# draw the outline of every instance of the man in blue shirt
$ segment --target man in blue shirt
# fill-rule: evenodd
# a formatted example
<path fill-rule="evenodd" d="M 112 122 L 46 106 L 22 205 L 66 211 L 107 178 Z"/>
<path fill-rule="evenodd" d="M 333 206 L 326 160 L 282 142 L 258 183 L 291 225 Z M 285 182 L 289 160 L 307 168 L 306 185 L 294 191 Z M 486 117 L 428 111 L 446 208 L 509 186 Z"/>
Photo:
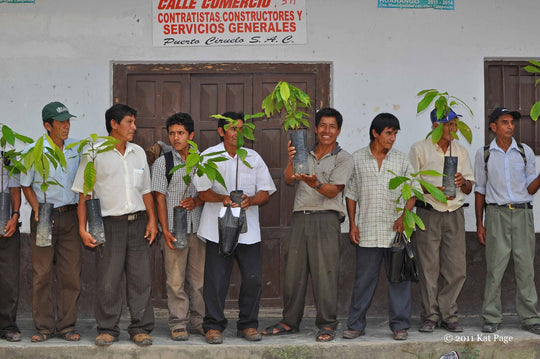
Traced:
<path fill-rule="evenodd" d="M 477 227 L 477 235 L 480 243 L 486 245 L 486 261 L 487 269 L 482 316 L 484 320 L 482 331 L 488 333 L 496 332 L 502 320 L 501 295 L 501 281 L 512 253 L 513 258 L 516 284 L 516 310 L 524 329 L 532 333 L 540 335 L 540 320 L 537 310 L 537 293 L 534 280 L 535 233 L 532 206 L 531 202 L 540 185 L 540 178 L 536 174 L 534 153 L 529 146 L 517 143 L 513 137 L 514 121 L 521 117 L 519 112 L 500 107 L 495 109 L 489 117 L 489 127 L 497 137 L 485 148 L 480 148 L 476 153 L 474 171 L 476 180 L 475 197 L 475 207 Z M 485 223 L 482 221 L 485 208 Z"/>
<path fill-rule="evenodd" d="M 79 341 L 81 336 L 75 331 L 78 298 L 80 293 L 80 276 L 82 261 L 82 246 L 78 231 L 77 208 L 78 194 L 71 190 L 80 159 L 75 147 L 68 150 L 64 147 L 76 140 L 69 138 L 70 119 L 74 117 L 61 102 L 53 102 L 46 105 L 42 111 L 43 124 L 53 142 L 63 151 L 67 162 L 67 169 L 50 167 L 49 178 L 58 181 L 62 186 L 49 186 L 46 195 L 47 202 L 54 205 L 53 218 L 52 245 L 45 247 L 36 246 L 36 230 L 39 219 L 39 203 L 44 203 L 44 194 L 40 187 L 42 181 L 40 175 L 32 168 L 25 174 L 21 173 L 21 185 L 25 196 L 32 208 L 30 221 L 33 276 L 32 307 L 33 318 L 37 333 L 31 337 L 32 342 L 41 342 L 56 334 L 68 341 Z M 53 262 L 56 268 L 56 302 L 53 298 L 51 274 L 53 270 Z M 52 146 L 45 141 L 44 146 Z"/>

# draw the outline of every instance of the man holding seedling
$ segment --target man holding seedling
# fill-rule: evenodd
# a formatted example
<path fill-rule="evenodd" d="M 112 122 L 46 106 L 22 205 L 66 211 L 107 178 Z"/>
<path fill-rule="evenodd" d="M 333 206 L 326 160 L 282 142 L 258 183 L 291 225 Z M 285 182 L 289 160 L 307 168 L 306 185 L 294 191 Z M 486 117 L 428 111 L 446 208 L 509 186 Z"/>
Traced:
<path fill-rule="evenodd" d="M 74 117 L 61 102 L 51 102 L 42 109 L 43 124 L 51 140 L 64 154 L 67 164 L 66 168 L 50 166 L 48 181 L 53 180 L 62 185 L 50 185 L 44 194 L 41 185 L 43 181 L 35 169 L 35 165 L 25 173 L 21 173 L 21 184 L 24 194 L 32 209 L 30 220 L 33 277 L 32 292 L 32 309 L 34 324 L 38 332 L 31 337 L 31 342 L 43 342 L 55 334 L 68 341 L 80 341 L 80 335 L 75 330 L 77 315 L 77 305 L 81 287 L 80 280 L 82 261 L 82 248 L 78 231 L 77 208 L 78 194 L 71 190 L 80 159 L 76 149 L 64 149 L 68 144 L 75 141 L 69 137 L 70 119 Z M 36 246 L 36 236 L 37 224 L 40 219 L 39 204 L 45 202 L 45 195 L 47 202 L 54 205 L 53 216 L 52 245 L 43 247 Z M 55 263 L 56 297 L 52 291 L 54 281 L 50 279 Z M 44 146 L 52 146 L 45 141 Z M 27 149 L 34 147 L 33 143 Z"/>
<path fill-rule="evenodd" d="M 127 329 L 132 341 L 139 346 L 151 345 L 153 340 L 149 333 L 154 329 L 154 317 L 151 293 L 152 281 L 149 246 L 154 241 L 157 231 L 153 197 L 151 191 L 151 180 L 145 152 L 140 146 L 132 143 L 136 129 L 136 110 L 126 105 L 116 104 L 105 112 L 106 126 L 109 135 L 119 141 L 111 151 L 99 153 L 95 161 L 96 182 L 94 188 L 95 195 L 100 201 L 105 233 L 106 243 L 98 248 L 96 255 L 96 281 L 95 312 L 98 334 L 94 343 L 99 346 L 107 346 L 118 340 L 120 334 L 119 325 L 122 309 L 122 277 L 125 272 L 127 305 L 130 311 L 131 322 Z M 83 156 L 72 188 L 79 193 L 79 203 L 78 210 L 80 235 L 85 245 L 91 248 L 97 247 L 96 241 L 87 230 L 87 213 L 85 203 L 91 195 L 84 195 L 84 170 L 91 156 Z"/>
<path fill-rule="evenodd" d="M 167 298 L 169 314 L 169 327 L 171 331 L 171 339 L 179 341 L 188 340 L 189 333 L 204 334 L 202 327 L 204 312 L 203 287 L 205 251 L 205 243 L 196 236 L 199 225 L 203 202 L 201 201 L 193 184 L 186 185 L 183 178 L 186 174 L 186 168 L 180 168 L 168 177 L 168 172 L 174 167 L 185 163 L 191 146 L 188 142 L 194 139 L 194 123 L 190 115 L 186 113 L 176 113 L 167 119 L 166 126 L 170 143 L 174 150 L 170 154 L 159 157 L 154 163 L 152 169 L 152 189 L 156 197 L 158 218 L 161 224 L 164 241 L 161 243 L 164 257 L 165 270 L 167 278 Z M 181 206 L 187 210 L 187 245 L 182 250 L 176 247 L 177 240 L 173 234 L 173 215 L 175 206 Z M 195 173 L 187 174 L 194 178 Z M 170 156 L 169 161 L 165 156 Z"/>
<path fill-rule="evenodd" d="M 433 130 L 442 125 L 442 136 L 435 144 L 431 137 L 415 143 L 410 149 L 409 156 L 414 172 L 432 170 L 442 173 L 445 156 L 457 157 L 457 171 L 454 178 L 456 189 L 456 197 L 447 197 L 447 203 L 439 202 L 424 188 L 424 202 L 419 199 L 416 200 L 417 214 L 425 224 L 425 231 L 417 230 L 414 235 L 420 268 L 419 278 L 422 306 L 420 332 L 433 332 L 438 325 L 451 332 L 462 332 L 463 328 L 459 325 L 457 313 L 457 300 L 466 278 L 466 256 L 465 225 L 463 205 L 466 196 L 471 192 L 474 181 L 473 169 L 466 149 L 453 139 L 457 130 L 457 114 L 451 109 L 441 118 L 437 119 L 437 112 L 436 108 L 430 114 Z M 421 180 L 441 188 L 442 177 L 438 176 L 420 175 Z M 437 285 L 442 277 L 441 286 Z"/>
<path fill-rule="evenodd" d="M 343 203 L 343 191 L 352 171 L 352 156 L 342 149 L 337 142 L 343 120 L 342 116 L 336 109 L 325 108 L 316 112 L 315 123 L 316 144 L 309 150 L 309 165 L 310 173 L 302 174 L 293 172 L 293 159 L 296 152 L 295 147 L 288 146 L 289 162 L 284 172 L 285 181 L 289 184 L 295 182 L 297 186 L 291 223 L 291 230 L 286 244 L 283 321 L 263 330 L 263 335 L 279 335 L 297 332 L 303 315 L 308 276 L 311 275 L 317 312 L 316 324 L 319 329 L 316 337 L 317 341 L 326 342 L 334 339 L 337 325 L 337 306 L 339 263 L 339 254 L 341 231 L 340 221 L 345 218 L 345 207 Z"/>
<path fill-rule="evenodd" d="M 205 176 L 195 178 L 195 183 L 201 199 L 205 202 L 199 227 L 198 236 L 206 240 L 206 251 L 203 294 L 205 303 L 205 315 L 203 325 L 207 342 L 211 344 L 222 344 L 222 331 L 227 327 L 227 320 L 224 315 L 224 306 L 234 260 L 238 263 L 242 280 L 239 296 L 239 319 L 237 323 L 237 335 L 249 341 L 261 341 L 261 335 L 258 331 L 258 323 L 259 301 L 262 288 L 261 238 L 259 219 L 259 206 L 267 202 L 276 189 L 268 168 L 258 153 L 250 149 L 237 146 L 238 136 L 243 136 L 244 115 L 240 113 L 226 112 L 218 121 L 218 132 L 223 142 L 208 149 L 201 154 L 227 151 L 221 155 L 228 160 L 217 163 L 217 169 L 224 179 L 227 188 Z M 247 222 L 247 232 L 240 234 L 237 246 L 232 255 L 226 256 L 219 252 L 218 216 L 223 206 L 239 207 L 231 199 L 229 193 L 232 189 L 244 191 L 240 207 L 245 211 Z M 247 151 L 245 159 L 239 162 L 239 150 Z M 233 123 L 227 121 L 223 118 L 233 119 Z"/>

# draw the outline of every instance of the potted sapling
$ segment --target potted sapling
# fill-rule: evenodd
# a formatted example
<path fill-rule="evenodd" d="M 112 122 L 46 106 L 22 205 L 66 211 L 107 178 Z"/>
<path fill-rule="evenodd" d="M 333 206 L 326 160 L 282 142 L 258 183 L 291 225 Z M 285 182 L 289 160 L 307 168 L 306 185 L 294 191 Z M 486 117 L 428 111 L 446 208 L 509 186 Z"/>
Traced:
<path fill-rule="evenodd" d="M 223 119 L 227 121 L 223 130 L 228 131 L 232 127 L 236 129 L 237 133 L 236 148 L 235 152 L 236 154 L 236 164 L 235 187 L 234 191 L 231 191 L 229 196 L 232 202 L 233 202 L 240 206 L 243 199 L 244 191 L 238 189 L 238 172 L 240 161 L 246 166 L 251 169 L 251 165 L 246 160 L 248 152 L 243 147 L 246 139 L 250 140 L 254 140 L 254 134 L 255 124 L 246 122 L 250 119 L 259 118 L 265 115 L 262 112 L 251 115 L 244 115 L 242 128 L 239 130 L 239 119 L 234 119 L 221 115 L 212 115 L 211 117 L 218 119 Z M 247 221 L 245 215 L 245 211 L 241 209 L 241 220 L 243 220 L 243 225 L 240 233 L 244 233 L 247 232 Z"/>
<path fill-rule="evenodd" d="M 17 140 L 24 143 L 33 143 L 32 139 L 17 133 L 9 127 L 5 125 L 1 125 L 0 146 L 0 182 L 1 187 L 0 198 L 0 230 L 3 231 L 11 218 L 11 196 L 9 190 L 5 193 L 4 188 L 4 183 L 5 179 L 4 174 L 4 170 L 7 172 L 8 178 L 21 172 L 26 173 L 26 169 L 22 163 L 18 159 L 22 152 L 16 150 L 14 146 Z"/>
<path fill-rule="evenodd" d="M 267 117 L 271 117 L 274 113 L 280 114 L 282 109 L 285 108 L 286 114 L 282 121 L 285 131 L 289 133 L 291 144 L 296 150 L 293 161 L 293 169 L 295 174 L 310 174 L 307 145 L 306 144 L 306 131 L 301 129 L 301 127 L 309 127 L 309 114 L 304 111 L 311 108 L 311 101 L 309 96 L 304 92 L 298 88 L 284 81 L 280 81 L 269 95 L 262 101 L 262 108 Z"/>
<path fill-rule="evenodd" d="M 530 64 L 524 67 L 524 70 L 528 72 L 529 73 L 536 74 L 540 74 L 540 62 L 534 60 L 530 60 L 529 62 Z M 540 101 L 537 101 L 531 108 L 530 112 L 530 116 L 532 120 L 537 121 L 537 120 L 540 115 Z M 537 86 L 540 81 L 540 79 L 536 79 L 535 86 Z"/>
<path fill-rule="evenodd" d="M 56 170 L 58 167 L 66 169 L 66 160 L 63 152 L 48 135 L 43 135 L 36 141 L 34 146 L 22 154 L 24 166 L 28 171 L 33 167 L 35 172 L 41 177 L 40 184 L 40 188 L 44 195 L 44 203 L 39 203 L 39 213 L 36 234 L 36 246 L 41 247 L 52 246 L 52 222 L 54 205 L 47 202 L 47 189 L 52 185 L 57 185 L 63 187 L 56 179 L 49 179 L 49 172 L 52 165 Z M 48 147 L 43 143 L 48 140 Z"/>
<path fill-rule="evenodd" d="M 221 156 L 225 151 L 214 152 L 203 155 L 199 154 L 198 146 L 195 142 L 188 140 L 189 145 L 188 154 L 185 163 L 172 167 L 168 173 L 170 175 L 182 168 L 185 168 L 185 174 L 182 178 L 186 186 L 182 194 L 181 201 L 185 199 L 194 177 L 196 175 L 200 177 L 206 175 L 210 181 L 216 181 L 226 188 L 225 182 L 216 165 L 217 162 L 226 161 L 227 159 Z M 187 217 L 187 210 L 183 207 L 179 206 L 175 206 L 173 212 L 173 235 L 176 240 L 172 245 L 177 249 L 183 249 L 187 247 L 188 232 Z"/>
<path fill-rule="evenodd" d="M 100 201 L 99 198 L 94 198 L 94 188 L 96 181 L 96 169 L 95 162 L 98 154 L 112 150 L 119 141 L 118 139 L 108 136 L 99 136 L 96 134 L 91 134 L 86 138 L 79 141 L 68 144 L 65 149 L 69 149 L 78 146 L 77 151 L 82 156 L 88 156 L 88 161 L 84 169 L 84 178 L 83 191 L 85 196 L 90 194 L 90 198 L 85 201 L 86 211 L 87 215 L 88 231 L 95 240 L 97 245 L 105 244 L 105 239 L 104 226 L 101 211 Z"/>
<path fill-rule="evenodd" d="M 434 89 L 429 89 L 418 92 L 417 96 L 422 97 L 417 106 L 417 115 L 434 103 L 434 109 L 431 113 L 432 122 L 447 122 L 454 119 L 456 120 L 457 129 L 466 140 L 470 143 L 472 142 L 472 132 L 470 128 L 464 121 L 460 119 L 461 115 L 457 115 L 452 108 L 459 105 L 464 106 L 473 117 L 473 113 L 469 106 L 463 101 L 454 96 L 449 95 L 448 92 L 440 92 Z M 452 147 L 450 141 L 449 150 L 449 156 L 445 156 L 444 160 L 442 186 L 443 186 L 445 195 L 453 199 L 456 195 L 456 188 L 454 179 L 457 172 L 458 160 L 457 156 L 452 156 Z M 433 143 L 438 143 L 443 134 L 443 126 L 439 123 L 426 137 L 431 137 Z M 451 134 L 456 140 L 459 138 L 456 132 L 452 131 Z"/>

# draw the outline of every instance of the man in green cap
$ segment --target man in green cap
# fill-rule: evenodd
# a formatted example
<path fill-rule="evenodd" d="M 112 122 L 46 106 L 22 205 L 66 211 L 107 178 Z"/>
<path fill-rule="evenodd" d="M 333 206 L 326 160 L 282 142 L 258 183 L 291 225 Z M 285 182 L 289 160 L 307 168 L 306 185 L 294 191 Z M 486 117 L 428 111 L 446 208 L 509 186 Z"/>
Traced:
<path fill-rule="evenodd" d="M 54 204 L 52 238 L 52 246 L 36 247 L 36 231 L 39 218 L 39 203 L 44 203 L 44 192 L 40 189 L 41 177 L 32 167 L 26 174 L 21 173 L 21 185 L 25 196 L 32 208 L 30 221 L 33 276 L 32 297 L 32 309 L 34 322 L 37 332 L 31 338 L 32 342 L 43 342 L 55 334 L 68 341 L 80 341 L 80 336 L 75 330 L 78 297 L 80 293 L 80 278 L 82 259 L 82 246 L 78 231 L 77 207 L 78 193 L 74 193 L 71 189 L 79 163 L 80 157 L 76 148 L 66 150 L 65 146 L 76 140 L 69 138 L 70 119 L 74 117 L 61 102 L 51 102 L 42 109 L 43 124 L 50 138 L 64 153 L 67 163 L 66 169 L 49 167 L 49 179 L 58 181 L 62 186 L 49 186 L 46 195 L 47 202 Z M 53 282 L 51 275 L 55 266 L 56 296 L 52 294 Z M 47 140 L 43 146 L 52 146 Z M 33 148 L 33 143 L 26 150 Z"/>

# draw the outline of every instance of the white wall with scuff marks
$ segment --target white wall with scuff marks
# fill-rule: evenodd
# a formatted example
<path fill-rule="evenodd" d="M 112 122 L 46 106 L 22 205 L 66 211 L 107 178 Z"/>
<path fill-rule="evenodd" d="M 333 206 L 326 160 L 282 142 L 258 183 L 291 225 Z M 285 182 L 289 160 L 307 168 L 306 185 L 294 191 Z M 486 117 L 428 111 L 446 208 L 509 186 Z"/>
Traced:
<path fill-rule="evenodd" d="M 97 131 L 105 135 L 104 112 L 112 103 L 111 62 L 262 62 L 332 62 L 331 104 L 343 113 L 345 119 L 340 142 L 351 153 L 369 142 L 368 128 L 373 117 L 380 111 L 392 112 L 400 119 L 402 128 L 395 147 L 406 152 L 412 143 L 424 137 L 429 127 L 428 112 L 416 117 L 417 91 L 427 88 L 446 90 L 469 103 L 475 114 L 474 119 L 467 118 L 474 132 L 473 145 L 465 144 L 471 155 L 484 143 L 484 60 L 506 58 L 527 59 L 540 57 L 537 26 L 540 12 L 540 2 L 535 0 L 456 0 L 455 11 L 424 9 L 378 9 L 376 0 L 352 0 L 334 1 L 308 0 L 306 6 L 308 42 L 304 45 L 275 46 L 191 47 L 160 48 L 152 46 L 152 8 L 149 0 L 111 1 L 36 0 L 36 4 L 16 4 L 0 3 L 0 121 L 34 138 L 42 134 L 41 109 L 45 103 L 55 100 L 63 102 L 78 118 L 72 122 L 71 133 L 73 137 L 81 137 Z M 473 207 L 467 210 L 467 230 L 475 230 Z M 536 210 L 537 230 L 540 230 L 540 211 Z"/>

